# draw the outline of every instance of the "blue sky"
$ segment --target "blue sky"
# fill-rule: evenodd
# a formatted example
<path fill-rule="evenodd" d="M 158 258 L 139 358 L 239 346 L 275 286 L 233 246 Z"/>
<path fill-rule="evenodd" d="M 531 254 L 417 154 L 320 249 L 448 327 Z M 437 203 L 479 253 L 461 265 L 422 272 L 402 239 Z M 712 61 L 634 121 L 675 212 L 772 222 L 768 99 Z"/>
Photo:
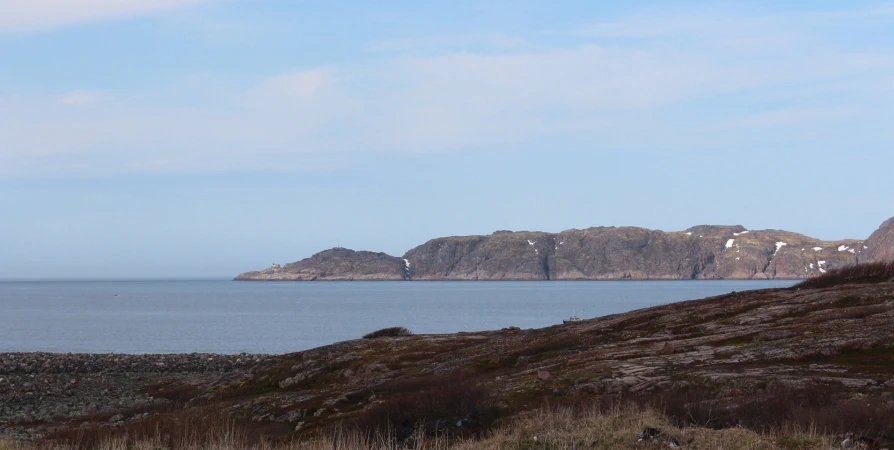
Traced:
<path fill-rule="evenodd" d="M 697 224 L 742 224 L 752 229 L 783 228 L 825 239 L 864 238 L 894 211 L 894 2 L 706 2 L 443 1 L 328 2 L 243 0 L 16 0 L 0 3 L 0 278 L 86 278 L 223 276 L 301 258 L 334 245 L 400 254 L 434 236 L 487 233 L 500 229 L 556 231 L 600 225 L 632 225 L 676 231 Z"/>

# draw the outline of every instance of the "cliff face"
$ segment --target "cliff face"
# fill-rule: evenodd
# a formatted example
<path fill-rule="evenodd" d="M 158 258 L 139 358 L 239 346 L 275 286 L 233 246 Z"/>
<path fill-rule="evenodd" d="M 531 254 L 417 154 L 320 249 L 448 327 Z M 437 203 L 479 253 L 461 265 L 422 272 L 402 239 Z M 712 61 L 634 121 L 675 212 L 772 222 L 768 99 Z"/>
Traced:
<path fill-rule="evenodd" d="M 865 251 L 867 260 L 876 261 L 888 260 L 889 261 L 894 260 L 894 216 L 883 223 L 878 230 L 871 234 L 865 243 L 867 247 Z"/>
<path fill-rule="evenodd" d="M 411 279 L 429 280 L 442 279 L 467 280 L 490 279 L 543 280 L 549 278 L 548 261 L 555 243 L 554 235 L 538 232 L 501 232 L 488 236 L 451 237 L 434 239 L 407 252 L 405 257 L 409 263 L 409 272 Z"/>
<path fill-rule="evenodd" d="M 275 265 L 261 271 L 248 272 L 238 275 L 235 280 L 280 280 L 284 281 L 295 280 L 300 281 L 323 280 L 402 280 L 407 278 L 403 260 L 386 254 L 364 251 L 355 251 L 343 248 L 334 248 L 316 254 L 303 260 L 287 264 L 280 268 Z"/>
<path fill-rule="evenodd" d="M 835 267 L 856 263 L 862 250 L 862 242 L 851 240 L 828 242 L 789 232 L 773 230 L 750 231 L 741 226 L 697 226 L 682 232 L 668 232 L 631 227 L 599 227 L 580 230 L 567 230 L 557 234 L 534 232 L 502 232 L 487 236 L 455 237 L 434 239 L 409 251 L 405 257 L 410 264 L 410 279 L 469 279 L 486 280 L 509 279 L 704 279 L 725 278 L 748 279 L 803 278 Z"/>
<path fill-rule="evenodd" d="M 866 242 L 855 240 L 825 241 L 783 230 L 747 230 L 744 226 L 700 225 L 676 233 L 633 227 L 599 227 L 567 230 L 559 233 L 498 231 L 491 235 L 436 238 L 412 249 L 401 258 L 379 253 L 332 249 L 283 267 L 241 274 L 237 280 L 491 280 L 616 279 L 783 279 L 804 278 L 822 273 L 833 268 L 860 262 L 894 258 L 894 218 L 887 220 Z"/>

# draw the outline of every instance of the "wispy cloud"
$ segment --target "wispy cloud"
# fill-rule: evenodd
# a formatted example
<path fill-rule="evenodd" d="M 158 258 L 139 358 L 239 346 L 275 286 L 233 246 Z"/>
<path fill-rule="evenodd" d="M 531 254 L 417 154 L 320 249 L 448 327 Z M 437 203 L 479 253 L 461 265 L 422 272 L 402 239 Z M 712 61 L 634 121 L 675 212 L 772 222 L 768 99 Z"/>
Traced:
<path fill-rule="evenodd" d="M 59 97 L 58 102 L 62 104 L 75 105 L 80 105 L 92 103 L 96 101 L 98 97 L 96 93 L 88 91 L 71 91 Z"/>
<path fill-rule="evenodd" d="M 52 28 L 82 22 L 121 18 L 162 12 L 197 4 L 221 0 L 8 0 L 0 3 L 0 33 L 31 31 Z"/>
<path fill-rule="evenodd" d="M 801 125 L 808 125 L 820 122 L 836 121 L 850 117 L 856 114 L 856 111 L 846 108 L 829 108 L 793 107 L 766 111 L 740 118 L 730 122 L 730 126 L 741 127 L 771 127 Z"/>
<path fill-rule="evenodd" d="M 452 48 L 447 37 L 373 45 L 384 53 L 360 63 L 344 63 L 275 74 L 238 85 L 223 78 L 149 92 L 108 94 L 89 108 L 70 108 L 91 101 L 95 94 L 79 91 L 49 98 L 0 98 L 0 109 L 11 113 L 0 124 L 0 168 L 6 175 L 56 170 L 87 172 L 241 170 L 288 169 L 335 159 L 352 152 L 424 152 L 530 146 L 534 142 L 560 139 L 591 151 L 624 149 L 669 151 L 701 145 L 732 145 L 752 136 L 756 126 L 767 130 L 859 122 L 862 128 L 882 128 L 894 101 L 890 75 L 894 70 L 892 47 L 855 48 L 846 42 L 851 35 L 825 32 L 826 18 L 744 16 L 702 11 L 696 20 L 685 14 L 663 17 L 660 28 L 644 16 L 621 18 L 590 33 L 561 44 L 518 41 L 502 50 Z M 783 45 L 771 45 L 767 36 L 790 36 Z M 605 36 L 637 36 L 633 41 L 617 42 Z M 200 99 L 184 106 L 181 97 Z"/>
<path fill-rule="evenodd" d="M 480 49 L 482 46 L 489 49 L 500 50 L 516 49 L 521 48 L 526 44 L 526 40 L 519 36 L 513 36 L 497 34 L 471 33 L 459 35 L 420 36 L 415 37 L 386 39 L 367 45 L 366 49 L 373 52 L 394 53 L 425 51 L 441 51 L 448 50 L 455 51 L 459 48 L 471 48 Z"/>

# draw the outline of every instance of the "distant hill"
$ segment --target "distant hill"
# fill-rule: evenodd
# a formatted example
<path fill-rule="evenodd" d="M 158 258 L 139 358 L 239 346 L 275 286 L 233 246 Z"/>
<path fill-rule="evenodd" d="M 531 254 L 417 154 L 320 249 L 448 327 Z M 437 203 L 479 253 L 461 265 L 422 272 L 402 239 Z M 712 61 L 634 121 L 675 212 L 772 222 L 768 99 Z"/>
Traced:
<path fill-rule="evenodd" d="M 744 226 L 700 225 L 682 231 L 668 232 L 635 227 L 598 227 L 568 230 L 557 233 L 500 230 L 490 235 L 446 237 L 433 239 L 410 250 L 401 257 L 378 253 L 337 248 L 323 251 L 300 261 L 237 275 L 236 280 L 585 280 L 612 279 L 799 279 L 821 274 L 833 268 L 864 262 L 894 259 L 894 218 L 890 218 L 866 240 L 824 241 L 793 232 L 778 230 L 747 230 Z"/>

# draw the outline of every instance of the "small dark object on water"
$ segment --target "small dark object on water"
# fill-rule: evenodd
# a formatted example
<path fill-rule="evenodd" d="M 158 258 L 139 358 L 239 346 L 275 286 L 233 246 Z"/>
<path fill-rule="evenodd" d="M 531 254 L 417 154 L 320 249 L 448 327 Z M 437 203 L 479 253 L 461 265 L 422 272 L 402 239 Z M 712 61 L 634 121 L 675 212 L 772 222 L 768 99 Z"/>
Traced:
<path fill-rule="evenodd" d="M 408 336 L 413 335 L 411 331 L 404 327 L 388 327 L 367 334 L 363 336 L 363 339 L 372 339 L 384 337 L 395 337 Z"/>

